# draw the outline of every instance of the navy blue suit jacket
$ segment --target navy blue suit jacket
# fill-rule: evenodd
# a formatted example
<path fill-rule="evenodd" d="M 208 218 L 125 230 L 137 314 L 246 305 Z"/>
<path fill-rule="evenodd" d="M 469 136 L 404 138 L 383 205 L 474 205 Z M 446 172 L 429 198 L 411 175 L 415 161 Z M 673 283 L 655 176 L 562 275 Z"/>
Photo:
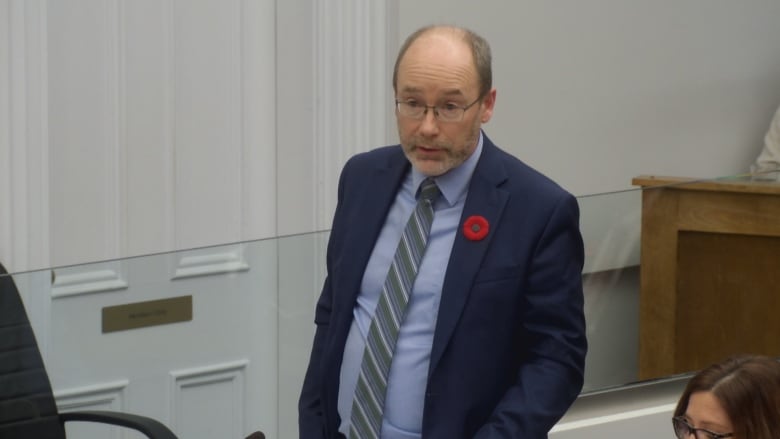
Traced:
<path fill-rule="evenodd" d="M 470 241 L 458 230 L 446 271 L 433 342 L 423 414 L 422 437 L 431 439 L 478 438 L 547 438 L 547 432 L 567 410 L 582 388 L 586 345 L 581 274 L 584 255 L 578 223 L 579 212 L 575 198 L 546 177 L 499 149 L 484 135 L 483 150 L 469 186 L 461 222 L 473 215 L 481 215 L 489 222 L 489 235 L 480 241 Z M 337 412 L 340 367 L 354 307 L 365 268 L 388 211 L 410 165 L 398 144 L 356 155 L 346 163 L 340 178 L 337 205 L 327 251 L 327 276 L 315 313 L 316 332 L 310 361 L 299 402 L 299 426 L 301 439 L 336 437 L 340 419 Z"/>

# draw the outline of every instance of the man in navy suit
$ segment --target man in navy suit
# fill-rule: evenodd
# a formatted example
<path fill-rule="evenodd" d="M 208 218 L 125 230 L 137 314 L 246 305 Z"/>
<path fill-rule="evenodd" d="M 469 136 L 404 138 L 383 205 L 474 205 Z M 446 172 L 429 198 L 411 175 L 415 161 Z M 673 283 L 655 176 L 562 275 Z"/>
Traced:
<path fill-rule="evenodd" d="M 398 54 L 393 77 L 400 144 L 356 155 L 344 167 L 339 182 L 338 201 L 327 251 L 327 276 L 315 313 L 316 332 L 310 361 L 299 402 L 299 436 L 305 439 L 361 436 L 349 433 L 355 392 L 368 333 L 382 288 L 405 224 L 415 206 L 421 181 L 432 178 L 442 193 L 435 201 L 433 223 L 394 347 L 381 416 L 381 438 L 543 438 L 573 402 L 582 387 L 586 345 L 581 276 L 584 255 L 576 199 L 546 177 L 495 146 L 480 128 L 493 114 L 497 91 L 492 86 L 490 49 L 485 40 L 467 29 L 444 26 L 422 28 L 407 39 Z"/>

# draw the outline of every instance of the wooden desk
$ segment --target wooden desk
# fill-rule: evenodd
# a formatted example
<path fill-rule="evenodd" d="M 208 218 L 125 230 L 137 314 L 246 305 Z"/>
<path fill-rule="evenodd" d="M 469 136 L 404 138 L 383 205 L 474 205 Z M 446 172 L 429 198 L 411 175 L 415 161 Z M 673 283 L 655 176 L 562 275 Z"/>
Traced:
<path fill-rule="evenodd" d="M 780 184 L 748 181 L 698 181 L 686 178 L 641 176 L 633 179 L 632 184 L 643 187 L 642 205 L 639 358 L 639 379 L 647 379 L 696 370 L 735 353 L 756 353 L 780 356 Z"/>

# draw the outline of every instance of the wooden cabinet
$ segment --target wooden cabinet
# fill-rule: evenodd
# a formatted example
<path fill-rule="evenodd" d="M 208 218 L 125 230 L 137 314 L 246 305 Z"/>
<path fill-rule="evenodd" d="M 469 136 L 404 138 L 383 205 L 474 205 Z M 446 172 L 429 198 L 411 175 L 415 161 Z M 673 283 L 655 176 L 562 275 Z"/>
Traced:
<path fill-rule="evenodd" d="M 648 379 L 696 370 L 734 353 L 757 353 L 778 356 L 780 352 L 780 185 L 776 183 L 744 181 L 700 181 L 682 178 L 641 176 L 633 179 L 633 184 L 643 188 L 642 205 L 639 358 L 639 379 Z"/>

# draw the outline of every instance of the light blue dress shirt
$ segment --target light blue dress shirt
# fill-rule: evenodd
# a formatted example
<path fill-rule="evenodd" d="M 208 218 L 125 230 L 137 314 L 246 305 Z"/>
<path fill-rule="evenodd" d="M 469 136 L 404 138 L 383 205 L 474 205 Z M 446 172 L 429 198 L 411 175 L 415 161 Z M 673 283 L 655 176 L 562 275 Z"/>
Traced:
<path fill-rule="evenodd" d="M 442 194 L 433 205 L 435 213 L 427 246 L 413 286 L 405 317 L 400 330 L 389 374 L 381 436 L 384 439 L 408 439 L 421 437 L 422 419 L 430 356 L 445 273 L 467 195 L 468 185 L 482 150 L 483 139 L 480 132 L 477 148 L 463 164 L 434 179 Z M 396 197 L 370 257 L 362 280 L 361 287 L 353 313 L 354 317 L 346 343 L 340 374 L 338 409 L 341 420 L 339 431 L 348 436 L 354 392 L 359 375 L 366 338 L 383 285 L 405 225 L 415 206 L 419 186 L 426 177 L 413 168 L 406 177 Z"/>

